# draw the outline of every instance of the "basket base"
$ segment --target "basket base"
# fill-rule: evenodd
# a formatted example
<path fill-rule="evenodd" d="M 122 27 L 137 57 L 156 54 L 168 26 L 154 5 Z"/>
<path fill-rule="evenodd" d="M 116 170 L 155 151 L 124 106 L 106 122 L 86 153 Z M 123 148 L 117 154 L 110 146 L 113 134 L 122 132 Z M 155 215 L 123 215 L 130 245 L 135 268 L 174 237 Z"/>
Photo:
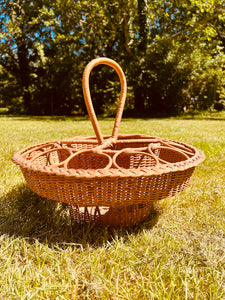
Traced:
<path fill-rule="evenodd" d="M 152 202 L 148 202 L 147 204 L 138 204 L 126 206 L 112 207 L 95 206 L 93 207 L 87 206 L 83 207 L 76 205 L 72 204 L 68 204 L 70 215 L 72 220 L 80 224 L 89 223 L 94 223 L 99 226 L 121 227 L 125 227 L 132 226 L 142 221 L 148 217 L 152 209 Z"/>

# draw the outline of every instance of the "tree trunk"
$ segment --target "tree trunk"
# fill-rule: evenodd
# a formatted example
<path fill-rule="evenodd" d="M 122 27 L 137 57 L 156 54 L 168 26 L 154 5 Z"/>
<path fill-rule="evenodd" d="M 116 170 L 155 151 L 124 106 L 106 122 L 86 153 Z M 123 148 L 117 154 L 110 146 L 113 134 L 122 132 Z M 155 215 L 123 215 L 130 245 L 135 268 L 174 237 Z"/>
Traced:
<path fill-rule="evenodd" d="M 138 12 L 139 34 L 139 41 L 138 47 L 137 60 L 140 60 L 140 58 L 146 57 L 147 43 L 147 9 L 146 5 L 145 0 L 138 0 Z M 145 93 L 146 87 L 143 87 L 142 77 L 141 74 L 142 70 L 141 66 L 137 66 L 135 74 L 136 81 L 134 83 L 134 106 L 135 112 L 139 113 L 140 114 L 144 114 L 145 112 L 145 97 L 146 99 Z"/>
<path fill-rule="evenodd" d="M 139 36 L 140 42 L 138 47 L 140 52 L 144 54 L 146 53 L 147 45 L 147 7 L 145 1 L 146 0 L 138 0 L 138 13 L 139 31 Z"/>
<path fill-rule="evenodd" d="M 31 112 L 31 94 L 29 90 L 30 84 L 30 72 L 28 54 L 28 50 L 25 43 L 25 37 L 21 37 L 21 38 L 17 40 L 18 54 L 19 75 L 18 81 L 20 82 L 21 87 L 23 90 L 24 110 L 26 114 L 30 114 Z"/>
<path fill-rule="evenodd" d="M 145 96 L 143 92 L 143 87 L 139 85 L 135 87 L 134 92 L 134 109 L 136 115 L 136 113 L 138 114 L 142 114 L 140 115 L 144 114 L 145 110 Z"/>

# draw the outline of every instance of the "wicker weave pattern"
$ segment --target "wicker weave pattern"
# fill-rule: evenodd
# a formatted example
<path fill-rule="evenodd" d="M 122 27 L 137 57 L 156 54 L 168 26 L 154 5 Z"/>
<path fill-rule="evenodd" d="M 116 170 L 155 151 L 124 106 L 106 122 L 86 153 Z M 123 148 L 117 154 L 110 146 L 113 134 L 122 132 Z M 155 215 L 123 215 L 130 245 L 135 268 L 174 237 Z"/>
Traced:
<path fill-rule="evenodd" d="M 84 98 L 96 137 L 76 137 L 69 139 L 48 142 L 23 149 L 13 155 L 12 160 L 19 165 L 30 188 L 39 195 L 57 201 L 68 203 L 71 217 L 79 223 L 90 221 L 94 221 L 98 224 L 114 226 L 128 226 L 136 224 L 146 218 L 151 211 L 152 201 L 158 200 L 175 195 L 186 187 L 193 173 L 196 166 L 204 160 L 203 152 L 187 144 L 166 139 L 144 135 L 118 135 L 118 131 L 126 96 L 126 80 L 122 70 L 114 61 L 104 58 L 100 58 L 90 62 L 85 69 L 83 77 L 83 84 Z M 112 136 L 103 136 L 99 127 L 90 96 L 89 85 L 89 76 L 92 69 L 100 63 L 106 64 L 114 68 L 119 76 L 121 84 L 121 94 L 118 110 L 113 129 Z"/>

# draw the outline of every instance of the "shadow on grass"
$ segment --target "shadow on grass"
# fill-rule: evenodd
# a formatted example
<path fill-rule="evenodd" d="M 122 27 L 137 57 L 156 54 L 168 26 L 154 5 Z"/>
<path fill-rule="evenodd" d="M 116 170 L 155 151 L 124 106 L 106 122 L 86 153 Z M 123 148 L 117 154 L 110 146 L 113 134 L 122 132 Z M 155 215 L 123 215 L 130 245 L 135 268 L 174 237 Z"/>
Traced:
<path fill-rule="evenodd" d="M 98 247 L 108 242 L 113 242 L 114 239 L 122 237 L 126 240 L 129 234 L 137 234 L 144 229 L 150 230 L 157 222 L 160 212 L 153 208 L 149 217 L 143 222 L 135 226 L 127 228 L 115 229 L 108 227 L 98 227 L 93 224 L 78 224 L 71 221 L 67 205 L 42 198 L 31 191 L 25 183 L 13 189 L 0 199 L 0 234 L 6 234 L 10 236 L 21 237 L 28 238 L 31 242 L 37 240 L 42 243 L 44 243 L 51 247 L 55 247 L 56 246 L 62 248 L 72 245 L 83 247 L 91 246 L 94 247 Z"/>

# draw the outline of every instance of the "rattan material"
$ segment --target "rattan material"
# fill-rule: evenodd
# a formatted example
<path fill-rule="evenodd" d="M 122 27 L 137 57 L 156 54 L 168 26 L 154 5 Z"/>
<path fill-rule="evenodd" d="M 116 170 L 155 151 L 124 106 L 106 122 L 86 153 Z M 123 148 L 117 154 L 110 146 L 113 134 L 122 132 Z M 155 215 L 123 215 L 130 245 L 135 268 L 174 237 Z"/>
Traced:
<path fill-rule="evenodd" d="M 118 131 L 126 96 L 126 80 L 123 72 L 117 63 L 107 58 L 99 58 L 90 62 L 84 70 L 83 81 L 84 98 L 96 136 L 90 137 L 75 137 L 65 140 L 52 141 L 22 149 L 13 155 L 12 160 L 19 165 L 30 188 L 39 195 L 57 201 L 68 203 L 71 217 L 79 223 L 94 221 L 98 224 L 114 226 L 131 226 L 145 219 L 150 213 L 153 201 L 172 196 L 180 192 L 187 186 L 196 166 L 205 159 L 203 152 L 192 146 L 187 144 L 162 138 L 139 134 L 131 135 L 118 135 Z M 102 136 L 92 104 L 89 88 L 89 76 L 92 69 L 99 64 L 106 64 L 114 68 L 119 76 L 121 84 L 121 94 L 118 110 L 113 129 L 112 136 Z"/>

